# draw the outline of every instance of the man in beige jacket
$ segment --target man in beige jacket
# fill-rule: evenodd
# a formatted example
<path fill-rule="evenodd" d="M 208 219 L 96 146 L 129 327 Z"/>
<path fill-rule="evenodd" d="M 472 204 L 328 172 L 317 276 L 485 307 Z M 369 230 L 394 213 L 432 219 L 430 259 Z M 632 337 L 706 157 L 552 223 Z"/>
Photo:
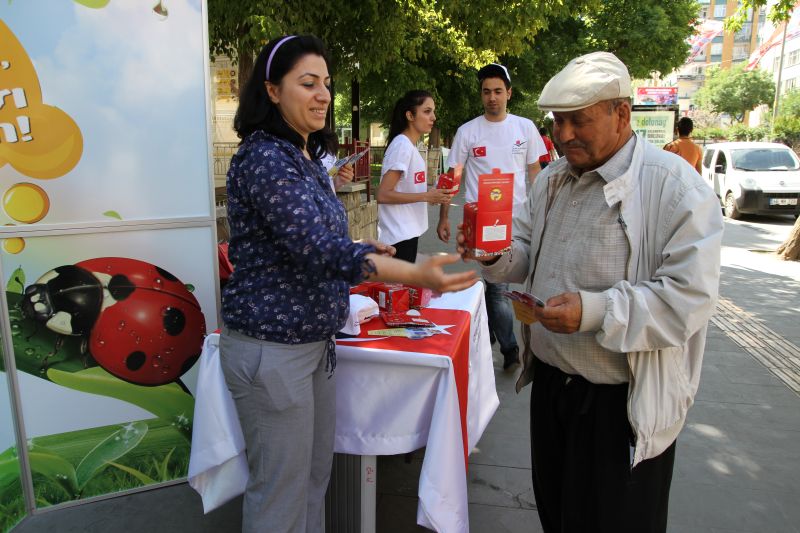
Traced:
<path fill-rule="evenodd" d="M 630 78 L 626 67 L 611 53 L 598 52 L 575 58 L 545 85 L 538 106 L 554 114 L 554 139 L 565 156 L 542 171 L 530 191 L 526 210 L 515 221 L 511 253 L 482 263 L 485 279 L 521 283 L 546 304 L 531 310 L 536 322 L 522 328 L 524 368 L 516 390 L 531 382 L 531 444 L 533 487 L 544 532 L 665 532 L 676 439 L 698 387 L 707 324 L 717 301 L 723 224 L 717 199 L 696 173 L 677 158 L 637 137 L 630 128 Z"/>

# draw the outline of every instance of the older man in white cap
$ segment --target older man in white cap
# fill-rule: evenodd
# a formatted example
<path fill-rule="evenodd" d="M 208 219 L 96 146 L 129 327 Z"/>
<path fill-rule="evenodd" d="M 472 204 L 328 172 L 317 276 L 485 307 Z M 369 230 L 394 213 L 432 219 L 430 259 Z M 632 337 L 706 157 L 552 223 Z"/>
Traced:
<path fill-rule="evenodd" d="M 516 219 L 511 253 L 484 263 L 484 275 L 488 280 L 524 283 L 526 290 L 545 300 L 545 306 L 532 309 L 537 322 L 523 328 L 524 366 L 516 390 L 531 382 L 531 443 L 533 484 L 539 515 L 545 532 L 665 532 L 676 439 L 698 386 L 707 326 L 718 296 L 720 247 L 723 225 L 717 199 L 696 173 L 679 158 L 652 145 L 631 132 L 630 78 L 626 67 L 612 53 L 598 52 L 575 58 L 545 85 L 538 106 L 554 114 L 554 139 L 565 155 L 542 171 L 533 186 L 524 215 Z"/>

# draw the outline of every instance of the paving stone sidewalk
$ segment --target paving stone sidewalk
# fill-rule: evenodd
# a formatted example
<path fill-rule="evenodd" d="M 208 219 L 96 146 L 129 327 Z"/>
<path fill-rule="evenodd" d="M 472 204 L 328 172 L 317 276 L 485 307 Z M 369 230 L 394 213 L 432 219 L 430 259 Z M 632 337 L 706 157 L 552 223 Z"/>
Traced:
<path fill-rule="evenodd" d="M 800 263 L 785 263 L 749 249 L 775 249 L 775 240 L 727 222 L 719 310 L 710 325 L 702 377 L 697 399 L 678 442 L 669 516 L 669 533 L 800 533 L 800 398 L 797 392 L 800 330 Z M 500 406 L 469 461 L 469 506 L 471 531 L 478 533 L 541 532 L 531 488 L 528 425 L 528 388 L 518 395 L 512 391 L 516 375 L 502 372 L 502 358 L 498 351 L 493 355 Z M 231 532 L 240 530 L 240 498 L 204 517 L 199 499 L 189 487 L 184 484 L 28 518 L 17 530 L 21 533 L 48 531 L 69 532 L 145 531 L 149 533 L 174 532 Z M 422 451 L 409 456 L 381 457 L 378 467 L 379 486 L 377 532 L 384 533 L 427 531 L 415 525 L 416 493 Z M 446 248 L 434 235 L 438 214 L 430 208 L 430 232 L 422 239 L 420 253 L 438 253 Z M 462 208 L 459 196 L 452 210 L 453 233 Z M 461 263 L 454 268 L 471 268 Z"/>

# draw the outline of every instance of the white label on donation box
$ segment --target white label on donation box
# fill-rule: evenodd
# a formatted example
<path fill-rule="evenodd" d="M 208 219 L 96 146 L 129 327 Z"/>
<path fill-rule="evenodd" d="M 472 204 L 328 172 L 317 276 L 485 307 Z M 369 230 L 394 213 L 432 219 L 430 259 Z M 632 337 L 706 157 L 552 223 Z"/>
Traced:
<path fill-rule="evenodd" d="M 496 225 L 494 226 L 484 226 L 482 233 L 482 241 L 486 242 L 495 241 L 505 240 L 507 232 L 507 225 Z"/>

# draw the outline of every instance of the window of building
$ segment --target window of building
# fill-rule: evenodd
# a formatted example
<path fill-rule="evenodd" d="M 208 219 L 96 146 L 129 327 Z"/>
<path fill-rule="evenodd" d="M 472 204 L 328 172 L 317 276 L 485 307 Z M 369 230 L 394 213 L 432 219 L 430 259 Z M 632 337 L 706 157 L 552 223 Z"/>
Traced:
<path fill-rule="evenodd" d="M 725 3 L 720 3 L 722 4 L 715 4 L 714 9 L 714 18 L 724 18 L 726 15 L 726 7 L 727 7 Z"/>
<path fill-rule="evenodd" d="M 712 55 L 710 59 L 710 62 L 713 63 L 721 63 L 721 55 Z"/>
<path fill-rule="evenodd" d="M 782 92 L 785 92 L 793 89 L 798 86 L 797 85 L 797 78 L 786 79 L 782 84 L 783 86 Z"/>
<path fill-rule="evenodd" d="M 742 25 L 741 30 L 735 33 L 734 40 L 739 42 L 744 41 L 749 42 L 751 38 L 752 32 L 752 22 L 747 22 Z"/>
<path fill-rule="evenodd" d="M 747 58 L 749 55 L 749 43 L 735 43 L 733 50 L 733 60 L 739 60 Z"/>
<path fill-rule="evenodd" d="M 721 43 L 712 43 L 710 52 L 712 56 L 715 55 L 720 55 L 722 54 L 723 44 Z"/>
<path fill-rule="evenodd" d="M 796 65 L 800 60 L 800 49 L 794 50 L 788 53 L 785 62 L 786 66 L 790 67 Z"/>
<path fill-rule="evenodd" d="M 699 18 L 702 19 L 706 19 L 708 16 L 709 7 L 707 6 L 702 6 L 699 11 Z"/>

